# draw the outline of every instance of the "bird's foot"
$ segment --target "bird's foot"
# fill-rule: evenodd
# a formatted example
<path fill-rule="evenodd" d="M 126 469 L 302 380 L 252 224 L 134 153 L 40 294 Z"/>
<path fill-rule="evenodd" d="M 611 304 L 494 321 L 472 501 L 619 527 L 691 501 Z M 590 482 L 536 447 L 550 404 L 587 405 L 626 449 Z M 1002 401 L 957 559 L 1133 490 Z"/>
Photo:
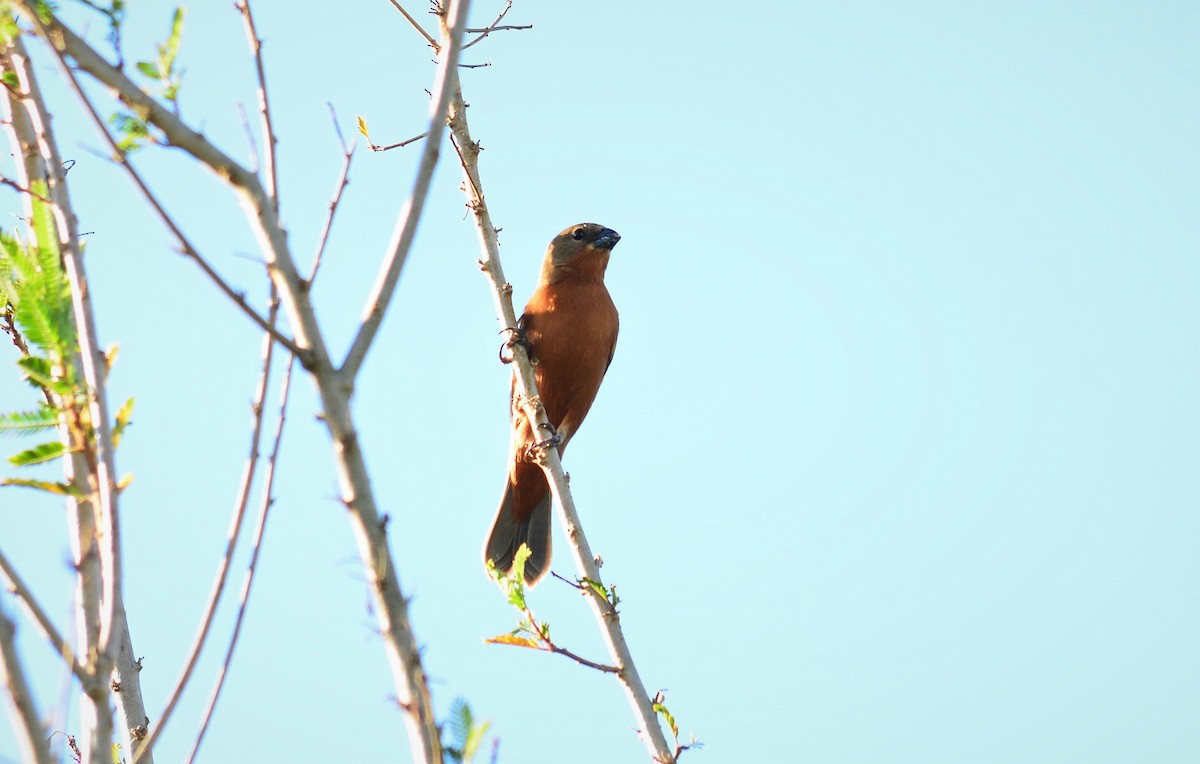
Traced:
<path fill-rule="evenodd" d="M 519 327 L 507 327 L 499 333 L 508 335 L 500 347 L 499 354 L 499 359 L 504 364 L 510 364 L 514 361 L 513 352 L 513 348 L 518 345 L 524 348 L 527 354 L 532 360 L 532 347 L 524 330 Z"/>
<path fill-rule="evenodd" d="M 549 423 L 538 425 L 539 430 L 545 430 L 549 431 L 550 435 L 543 439 L 537 441 L 527 447 L 525 453 L 526 457 L 532 461 L 537 461 L 549 448 L 556 448 L 562 445 L 563 440 L 553 425 Z"/>

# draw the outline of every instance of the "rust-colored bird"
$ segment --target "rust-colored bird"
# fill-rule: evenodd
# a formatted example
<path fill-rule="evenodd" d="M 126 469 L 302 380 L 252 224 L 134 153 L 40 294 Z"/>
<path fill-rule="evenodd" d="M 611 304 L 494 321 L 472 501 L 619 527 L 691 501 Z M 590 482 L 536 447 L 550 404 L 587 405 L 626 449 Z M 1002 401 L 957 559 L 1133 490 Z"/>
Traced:
<path fill-rule="evenodd" d="M 560 456 L 587 415 L 613 357 L 618 333 L 618 313 L 603 282 L 611 251 L 621 237 L 613 230 L 588 222 L 567 228 L 552 240 L 546 252 L 538 286 L 529 301 L 519 323 L 534 361 L 536 386 L 551 425 L 555 426 Z M 515 378 L 512 396 L 512 433 L 507 484 L 484 549 L 485 560 L 491 560 L 499 572 L 508 574 L 521 543 L 527 544 L 532 552 L 524 567 L 526 585 L 533 586 L 548 572 L 551 555 L 551 494 L 543 471 L 535 462 L 531 447 L 551 433 L 536 433 L 516 398 Z"/>

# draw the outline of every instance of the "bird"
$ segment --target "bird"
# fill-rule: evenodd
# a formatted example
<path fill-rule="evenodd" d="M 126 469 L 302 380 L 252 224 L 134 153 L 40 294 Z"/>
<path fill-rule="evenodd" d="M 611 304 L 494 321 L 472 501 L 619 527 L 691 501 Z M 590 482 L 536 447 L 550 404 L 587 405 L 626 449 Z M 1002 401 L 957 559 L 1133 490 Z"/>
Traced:
<path fill-rule="evenodd" d="M 536 461 L 537 448 L 557 445 L 560 457 L 587 415 L 614 356 L 619 326 L 618 312 L 603 281 L 611 252 L 621 237 L 616 231 L 595 223 L 582 223 L 565 229 L 552 239 L 545 253 L 538 284 L 518 321 L 517 334 L 533 361 L 537 391 L 554 431 L 549 439 L 536 432 L 518 398 L 515 372 L 510 392 L 511 436 L 506 486 L 484 547 L 485 564 L 490 561 L 498 573 L 508 575 L 513 568 L 515 555 L 523 542 L 532 551 L 524 567 L 524 584 L 532 588 L 549 570 L 551 555 L 551 494 L 544 472 Z"/>

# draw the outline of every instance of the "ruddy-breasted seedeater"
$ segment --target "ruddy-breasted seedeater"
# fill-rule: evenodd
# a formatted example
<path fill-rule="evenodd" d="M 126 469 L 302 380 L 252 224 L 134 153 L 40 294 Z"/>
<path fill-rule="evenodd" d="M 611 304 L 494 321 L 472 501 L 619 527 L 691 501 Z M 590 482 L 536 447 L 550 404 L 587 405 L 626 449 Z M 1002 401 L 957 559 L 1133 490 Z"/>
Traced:
<path fill-rule="evenodd" d="M 539 282 L 520 319 L 519 328 L 535 366 L 535 383 L 549 420 L 555 429 L 560 457 L 586 417 L 614 355 L 618 332 L 618 313 L 603 280 L 610 256 L 620 237 L 614 230 L 590 222 L 566 228 L 551 241 L 544 258 Z M 551 558 L 551 492 L 531 447 L 547 439 L 549 433 L 536 433 L 517 398 L 515 378 L 511 395 L 511 443 L 506 487 L 484 549 L 485 560 L 491 560 L 499 572 L 508 574 L 521 543 L 527 544 L 532 552 L 524 567 L 525 583 L 532 587 L 548 572 Z"/>

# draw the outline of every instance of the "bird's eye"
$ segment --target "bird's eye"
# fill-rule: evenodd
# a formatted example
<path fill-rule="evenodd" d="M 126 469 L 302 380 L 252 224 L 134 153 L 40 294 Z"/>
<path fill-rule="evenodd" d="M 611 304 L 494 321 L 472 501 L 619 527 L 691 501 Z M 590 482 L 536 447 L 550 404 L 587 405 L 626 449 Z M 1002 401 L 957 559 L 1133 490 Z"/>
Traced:
<path fill-rule="evenodd" d="M 575 240 L 582 240 L 585 234 L 584 229 L 581 228 L 574 231 L 573 230 L 572 237 Z"/>

